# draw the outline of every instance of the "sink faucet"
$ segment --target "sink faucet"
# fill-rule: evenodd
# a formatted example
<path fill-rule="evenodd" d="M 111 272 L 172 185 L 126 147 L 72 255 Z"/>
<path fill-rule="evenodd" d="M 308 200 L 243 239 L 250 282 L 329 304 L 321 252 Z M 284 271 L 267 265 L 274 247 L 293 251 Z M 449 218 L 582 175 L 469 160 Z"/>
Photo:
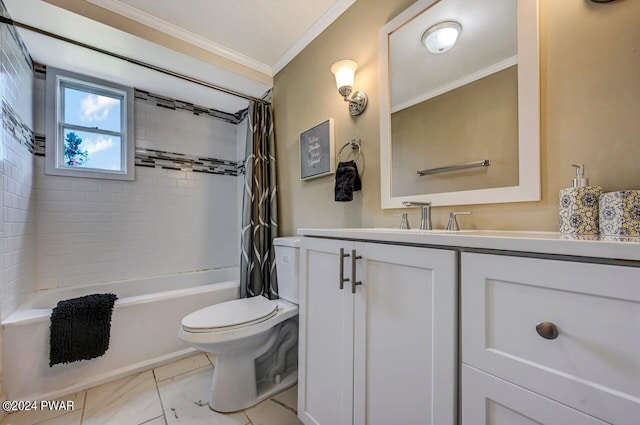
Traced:
<path fill-rule="evenodd" d="M 408 214 L 406 213 L 402 213 L 400 214 L 393 214 L 393 216 L 397 216 L 401 217 L 401 221 L 400 224 L 399 229 L 409 229 L 411 228 L 408 220 Z"/>
<path fill-rule="evenodd" d="M 432 230 L 431 211 L 431 202 L 421 202 L 407 201 L 403 201 L 402 204 L 406 207 L 421 207 L 421 219 L 420 230 Z"/>
<path fill-rule="evenodd" d="M 457 220 L 457 216 L 460 215 L 469 215 L 473 213 L 466 211 L 464 212 L 450 212 L 449 221 L 446 228 L 447 231 L 459 231 L 460 229 Z"/>

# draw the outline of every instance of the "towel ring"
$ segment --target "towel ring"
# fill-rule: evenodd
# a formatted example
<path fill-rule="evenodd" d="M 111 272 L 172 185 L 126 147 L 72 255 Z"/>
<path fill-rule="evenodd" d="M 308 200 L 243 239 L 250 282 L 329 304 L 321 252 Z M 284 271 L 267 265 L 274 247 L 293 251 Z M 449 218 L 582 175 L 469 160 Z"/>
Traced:
<path fill-rule="evenodd" d="M 345 145 L 342 146 L 337 155 L 337 163 L 341 162 L 340 154 L 344 151 L 343 150 L 349 146 L 351 146 L 352 150 L 358 150 L 357 155 L 353 161 L 357 161 L 360 158 L 361 154 L 361 143 L 360 145 L 361 140 L 358 138 L 354 139 L 352 139 L 348 141 Z"/>

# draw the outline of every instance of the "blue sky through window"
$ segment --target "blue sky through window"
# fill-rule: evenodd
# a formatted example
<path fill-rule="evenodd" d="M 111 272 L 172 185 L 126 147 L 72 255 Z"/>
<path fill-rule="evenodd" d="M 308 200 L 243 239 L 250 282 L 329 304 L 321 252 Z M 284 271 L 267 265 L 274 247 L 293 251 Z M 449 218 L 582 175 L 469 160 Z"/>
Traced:
<path fill-rule="evenodd" d="M 117 132 L 121 132 L 121 98 L 100 95 L 70 87 L 64 87 L 64 123 L 85 127 L 85 128 Z M 66 144 L 67 135 L 72 131 L 83 140 L 78 149 L 88 153 L 86 162 L 73 165 L 74 167 L 122 171 L 121 138 L 116 136 L 66 128 L 65 126 L 63 136 Z"/>
<path fill-rule="evenodd" d="M 107 135 L 82 131 L 65 129 L 64 134 L 65 142 L 68 134 L 72 132 L 82 139 L 82 143 L 79 146 L 80 149 L 87 152 L 87 161 L 73 167 L 82 168 L 89 168 L 116 171 L 122 171 L 121 158 L 121 137 L 115 136 Z"/>

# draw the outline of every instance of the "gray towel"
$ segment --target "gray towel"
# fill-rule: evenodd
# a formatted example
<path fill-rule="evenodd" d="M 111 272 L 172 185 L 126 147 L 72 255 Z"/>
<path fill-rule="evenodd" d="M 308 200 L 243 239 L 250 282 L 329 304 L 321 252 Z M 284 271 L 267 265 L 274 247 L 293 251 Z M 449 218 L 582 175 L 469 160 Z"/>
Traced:
<path fill-rule="evenodd" d="M 60 301 L 51 313 L 50 338 L 50 346 L 49 367 L 61 363 L 68 363 L 83 360 L 88 360 L 103 355 L 107 350 L 109 346 L 111 318 L 114 304 L 117 298 L 116 294 L 95 294 L 67 300 Z"/>

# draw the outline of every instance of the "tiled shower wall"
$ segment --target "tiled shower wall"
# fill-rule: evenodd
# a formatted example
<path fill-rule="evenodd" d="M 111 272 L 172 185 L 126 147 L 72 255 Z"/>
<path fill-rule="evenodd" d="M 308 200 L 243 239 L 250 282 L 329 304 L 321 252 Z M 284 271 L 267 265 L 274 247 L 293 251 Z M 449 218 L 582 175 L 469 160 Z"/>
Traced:
<path fill-rule="evenodd" d="M 11 26 L 0 25 L 0 89 L 2 96 L 2 134 L 0 170 L 3 192 L 0 201 L 2 215 L 0 269 L 0 317 L 5 319 L 34 290 L 184 272 L 237 265 L 239 260 L 239 218 L 242 205 L 242 175 L 237 175 L 236 162 L 245 156 L 246 119 L 239 124 L 225 121 L 209 111 L 182 103 L 172 110 L 170 101 L 156 101 L 142 94 L 135 102 L 136 148 L 184 154 L 197 161 L 201 158 L 222 159 L 226 161 L 205 161 L 185 170 L 178 170 L 149 166 L 149 155 L 135 158 L 141 165 L 135 167 L 135 182 L 52 176 L 44 175 L 43 147 L 45 127 L 44 72 L 35 72 L 29 56 Z M 155 162 L 171 167 L 171 161 L 160 160 Z"/>
<path fill-rule="evenodd" d="M 33 178 L 34 165 L 32 140 L 33 118 L 33 72 L 31 60 L 21 44 L 14 29 L 6 25 L 0 25 L 0 88 L 2 95 L 2 151 L 1 160 L 3 194 L 0 198 L 0 205 L 2 213 L 2 251 L 0 262 L 2 273 L 0 277 L 0 317 L 6 317 L 20 302 L 24 295 L 33 291 L 35 286 L 36 230 L 34 205 Z M 7 12 L 0 10 L 3 14 Z"/>
<path fill-rule="evenodd" d="M 38 155 L 34 171 L 37 233 L 36 289 L 41 289 L 183 272 L 237 265 L 239 260 L 238 204 L 240 199 L 238 181 L 243 176 L 225 175 L 139 166 L 135 166 L 135 182 L 66 177 L 44 175 L 44 158 Z M 136 147 L 203 157 L 229 160 L 235 163 L 238 159 L 238 125 L 203 114 L 197 115 L 190 111 L 169 109 L 136 98 L 135 105 Z M 44 80 L 39 78 L 36 82 L 36 133 L 44 133 Z"/>

